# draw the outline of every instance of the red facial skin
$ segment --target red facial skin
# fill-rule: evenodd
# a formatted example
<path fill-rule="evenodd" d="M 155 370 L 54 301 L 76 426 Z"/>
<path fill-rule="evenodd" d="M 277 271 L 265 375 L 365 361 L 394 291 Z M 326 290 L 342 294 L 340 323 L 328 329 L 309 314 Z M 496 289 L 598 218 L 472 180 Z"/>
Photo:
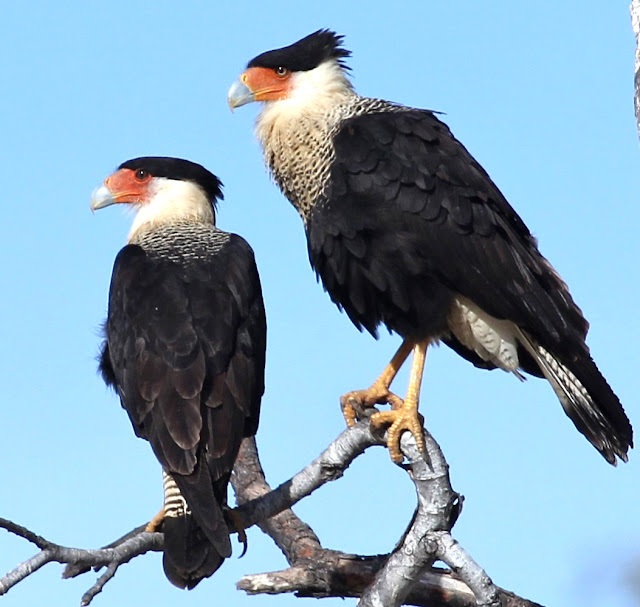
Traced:
<path fill-rule="evenodd" d="M 246 70 L 240 77 L 240 81 L 247 86 L 254 96 L 256 101 L 264 101 L 281 100 L 287 98 L 291 89 L 291 79 L 292 73 L 288 70 L 282 68 L 270 69 L 272 68 L 253 67 Z"/>
<path fill-rule="evenodd" d="M 110 191 L 116 203 L 144 203 L 148 197 L 148 191 L 149 185 L 153 176 L 143 169 L 119 169 L 106 179 L 105 178 L 104 184 Z"/>

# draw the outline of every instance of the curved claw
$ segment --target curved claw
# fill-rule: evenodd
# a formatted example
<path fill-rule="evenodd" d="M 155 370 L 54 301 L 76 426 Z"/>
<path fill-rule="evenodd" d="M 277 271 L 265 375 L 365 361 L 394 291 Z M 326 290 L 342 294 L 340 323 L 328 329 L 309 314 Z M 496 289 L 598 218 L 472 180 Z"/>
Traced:
<path fill-rule="evenodd" d="M 357 421 L 370 418 L 378 412 L 375 406 L 377 404 L 390 404 L 393 409 L 401 408 L 403 404 L 403 400 L 395 394 L 391 392 L 386 388 L 381 388 L 375 384 L 369 388 L 364 390 L 356 390 L 345 394 L 340 398 L 340 402 L 344 418 L 348 427 L 354 426 Z"/>
<path fill-rule="evenodd" d="M 246 533 L 243 519 L 234 509 L 225 509 L 224 511 L 225 517 L 230 528 L 230 532 L 234 532 L 238 534 L 238 540 L 243 546 L 243 550 L 239 557 L 240 559 L 246 554 L 248 547 L 248 538 Z"/>
<path fill-rule="evenodd" d="M 371 423 L 373 427 L 380 428 L 385 425 L 391 424 L 387 431 L 387 445 L 392 461 L 398 464 L 402 463 L 404 457 L 400 448 L 400 439 L 403 431 L 410 431 L 416 442 L 417 447 L 421 455 L 426 462 L 427 456 L 423 427 L 423 417 L 418 412 L 416 407 L 404 402 L 401 406 L 395 407 L 389 411 L 378 412 L 371 416 Z"/>
<path fill-rule="evenodd" d="M 348 398 L 348 395 L 344 395 L 346 396 L 341 397 L 340 402 L 343 416 L 348 427 L 353 427 L 356 423 L 358 418 L 358 414 L 356 408 L 355 399 L 351 398 Z"/>

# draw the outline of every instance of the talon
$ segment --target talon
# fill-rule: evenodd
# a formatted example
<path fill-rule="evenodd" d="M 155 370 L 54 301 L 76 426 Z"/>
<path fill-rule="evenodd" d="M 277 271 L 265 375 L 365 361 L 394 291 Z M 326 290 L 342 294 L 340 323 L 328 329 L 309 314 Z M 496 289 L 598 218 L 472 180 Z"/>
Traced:
<path fill-rule="evenodd" d="M 351 398 L 345 398 L 349 395 L 344 395 L 346 396 L 341 397 L 340 402 L 343 414 L 343 416 L 348 427 L 353 427 L 356 423 L 358 416 L 355 405 L 353 403 Z"/>
<path fill-rule="evenodd" d="M 164 506 L 147 524 L 144 531 L 148 533 L 152 533 L 157 532 L 160 528 L 164 520 L 165 513 Z"/>
<path fill-rule="evenodd" d="M 340 398 L 340 402 L 344 418 L 348 427 L 354 426 L 357 420 L 365 418 L 369 416 L 365 409 L 373 409 L 375 404 L 386 402 L 386 396 L 375 384 L 368 389 L 353 391 L 345 394 Z"/>
<path fill-rule="evenodd" d="M 404 400 L 392 393 L 389 393 L 388 402 L 391 406 L 393 410 L 397 410 L 403 407 L 404 405 Z"/>
<path fill-rule="evenodd" d="M 358 419 L 363 419 L 376 414 L 375 405 L 391 403 L 392 408 L 396 408 L 398 403 L 403 402 L 398 397 L 390 392 L 389 388 L 397 373 L 411 351 L 413 346 L 412 342 L 405 340 L 383 372 L 368 389 L 351 391 L 343 395 L 340 399 L 343 415 L 348 426 L 352 427 Z"/>
<path fill-rule="evenodd" d="M 417 412 L 417 404 L 405 403 L 389 411 L 379 412 L 370 417 L 372 426 L 378 429 L 387 424 L 391 424 L 387 431 L 387 445 L 391 459 L 395 463 L 400 464 L 404 457 L 400 448 L 400 439 L 403 431 L 410 431 L 416 442 L 417 447 L 423 459 L 427 459 L 426 447 L 424 439 L 423 426 L 423 417 Z"/>
<path fill-rule="evenodd" d="M 403 457 L 400 447 L 400 439 L 403 431 L 408 430 L 413 435 L 418 449 L 423 459 L 427 460 L 427 455 L 423 427 L 423 418 L 418 412 L 418 404 L 427 348 L 430 340 L 416 342 L 405 340 L 383 372 L 368 389 L 353 391 L 342 396 L 340 400 L 344 416 L 348 426 L 353 426 L 357 418 L 370 417 L 372 428 L 377 429 L 387 425 L 387 444 L 391 458 L 397 464 L 402 463 Z M 389 390 L 390 385 L 404 362 L 413 349 L 413 355 L 408 390 L 404 400 Z M 380 412 L 375 409 L 375 404 L 390 404 L 392 410 Z"/>
<path fill-rule="evenodd" d="M 246 554 L 248 547 L 248 538 L 245 529 L 244 522 L 241 516 L 234 509 L 225 509 L 224 514 L 231 532 L 234 532 L 238 534 L 238 540 L 243 546 L 243 550 L 239 558 L 241 558 Z"/>

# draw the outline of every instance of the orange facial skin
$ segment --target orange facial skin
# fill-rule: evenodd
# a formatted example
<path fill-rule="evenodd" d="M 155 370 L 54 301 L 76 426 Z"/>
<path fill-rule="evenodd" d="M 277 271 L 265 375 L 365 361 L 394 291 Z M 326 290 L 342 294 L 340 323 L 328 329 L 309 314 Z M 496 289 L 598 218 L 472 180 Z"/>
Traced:
<path fill-rule="evenodd" d="M 250 90 L 254 97 L 254 101 L 272 101 L 285 99 L 288 97 L 291 87 L 291 79 L 292 73 L 288 70 L 284 68 L 276 68 L 250 67 L 240 77 L 240 81 Z"/>
<path fill-rule="evenodd" d="M 127 169 L 120 169 L 104 180 L 104 186 L 111 192 L 115 203 L 142 203 L 147 199 L 148 187 L 152 177 L 148 172 L 141 169 L 137 170 Z"/>

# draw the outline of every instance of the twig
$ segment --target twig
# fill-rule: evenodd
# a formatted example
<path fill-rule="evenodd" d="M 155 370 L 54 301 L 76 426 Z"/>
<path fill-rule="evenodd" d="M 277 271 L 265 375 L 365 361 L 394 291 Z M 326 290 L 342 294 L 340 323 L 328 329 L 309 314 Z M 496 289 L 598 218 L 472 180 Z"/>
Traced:
<path fill-rule="evenodd" d="M 540 607 L 533 603 L 494 586 L 488 577 L 453 540 L 447 542 L 448 532 L 458 515 L 460 499 L 451 489 L 448 478 L 448 467 L 437 444 L 430 435 L 426 434 L 430 463 L 429 467 L 419 456 L 413 440 L 408 433 L 402 440 L 402 449 L 412 462 L 408 470 L 415 480 L 421 507 L 404 539 L 405 552 L 400 551 L 410 564 L 412 557 L 408 542 L 417 545 L 420 564 L 408 579 L 401 581 L 403 595 L 411 587 L 406 604 L 436 607 L 471 607 L 478 604 L 469 586 L 453 576 L 451 572 L 428 567 L 436 559 L 446 561 L 457 570 L 476 591 L 483 605 L 495 605 L 498 597 L 504 607 Z M 288 570 L 244 576 L 236 586 L 250 594 L 293 592 L 300 596 L 329 597 L 355 597 L 363 595 L 372 584 L 380 583 L 384 588 L 395 585 L 390 580 L 399 570 L 390 565 L 379 582 L 374 581 L 374 576 L 396 557 L 397 551 L 391 556 L 364 557 L 323 549 L 313 531 L 289 509 L 259 525 L 282 550 L 290 566 Z M 336 470 L 344 471 L 355 456 L 348 448 L 358 451 L 370 445 L 384 444 L 382 438 L 372 434 L 367 424 L 359 424 L 337 438 L 338 450 L 328 449 L 306 469 L 272 493 L 293 492 L 291 486 L 297 487 L 302 475 L 309 487 L 314 488 L 336 476 Z M 239 509 L 248 520 L 262 496 L 269 496 L 270 489 L 265 480 L 254 441 L 246 440 L 243 444 L 231 481 L 240 504 L 253 500 Z M 422 528 L 425 524 L 433 533 L 433 542 L 425 541 L 426 531 Z M 429 554 L 425 553 L 423 544 L 428 544 Z"/>
<path fill-rule="evenodd" d="M 418 456 L 413 439 L 408 435 L 402 439 L 402 448 L 411 463 L 406 467 L 416 485 L 419 507 L 401 545 L 392 555 L 365 557 L 324 549 L 312 529 L 288 508 L 323 484 L 340 477 L 352 461 L 369 446 L 384 444 L 383 438 L 372 433 L 367 423 L 361 423 L 341 434 L 314 462 L 272 492 L 265 480 L 253 438 L 243 442 L 232 479 L 239 506 L 236 511 L 246 526 L 257 523 L 280 547 L 292 567 L 284 571 L 248 576 L 238 582 L 238 587 L 250 593 L 294 592 L 299 596 L 363 596 L 363 602 L 373 588 L 382 601 L 387 599 L 389 583 L 395 584 L 398 570 L 404 572 L 392 599 L 397 604 L 404 599 L 409 604 L 436 607 L 471 607 L 476 604 L 471 587 L 483 606 L 498 604 L 491 598 L 499 594 L 503 607 L 540 607 L 535 604 L 495 588 L 486 575 L 451 538 L 449 531 L 455 520 L 459 506 L 458 496 L 450 488 L 446 463 L 434 440 L 427 434 L 429 466 Z M 53 561 L 69 564 L 63 576 L 71 577 L 95 567 L 108 567 L 82 598 L 82 604 L 87 606 L 115 574 L 119 566 L 148 551 L 161 551 L 163 546 L 162 533 L 145 533 L 140 526 L 101 550 L 84 550 L 57 545 L 10 521 L 0 518 L 0 526 L 35 544 L 42 551 L 0 579 L 0 596 L 45 564 Z M 451 572 L 429 567 L 436 558 L 448 563 L 467 584 L 459 580 Z"/>
<path fill-rule="evenodd" d="M 346 430 L 337 437 L 322 454 L 297 474 L 274 490 L 270 491 L 266 482 L 262 486 L 264 493 L 260 493 L 255 500 L 247 497 L 246 489 L 237 496 L 239 505 L 235 510 L 236 515 L 240 516 L 247 527 L 266 520 L 292 506 L 324 484 L 340 478 L 351 463 L 370 446 L 384 444 L 381 438 L 373 435 L 368 424 L 361 423 L 352 428 Z M 254 457 L 264 478 L 264 474 L 259 464 L 255 440 L 248 439 L 243 442 L 238 459 L 240 466 L 236 465 L 232 482 L 235 490 L 240 470 L 248 466 L 247 458 L 242 456 Z"/>
<path fill-rule="evenodd" d="M 35 544 L 42 551 L 19 565 L 0 579 L 0 597 L 14 586 L 49 562 L 56 562 L 84 568 L 108 566 L 108 570 L 83 596 L 82 605 L 88 605 L 96 594 L 100 592 L 104 586 L 113 576 L 118 566 L 128 562 L 135 557 L 150 551 L 161 551 L 163 547 L 163 537 L 161 533 L 137 533 L 123 541 L 119 542 L 117 546 L 95 550 L 80 549 L 67 547 L 56 544 L 13 522 L 6 519 L 0 518 L 0 527 Z"/>
<path fill-rule="evenodd" d="M 83 596 L 81 600 L 81 604 L 83 607 L 89 605 L 92 601 L 94 597 L 102 591 L 106 583 L 114 577 L 119 565 L 117 562 L 113 562 L 108 565 L 107 570 L 104 574 L 100 576 L 96 582 Z"/>

